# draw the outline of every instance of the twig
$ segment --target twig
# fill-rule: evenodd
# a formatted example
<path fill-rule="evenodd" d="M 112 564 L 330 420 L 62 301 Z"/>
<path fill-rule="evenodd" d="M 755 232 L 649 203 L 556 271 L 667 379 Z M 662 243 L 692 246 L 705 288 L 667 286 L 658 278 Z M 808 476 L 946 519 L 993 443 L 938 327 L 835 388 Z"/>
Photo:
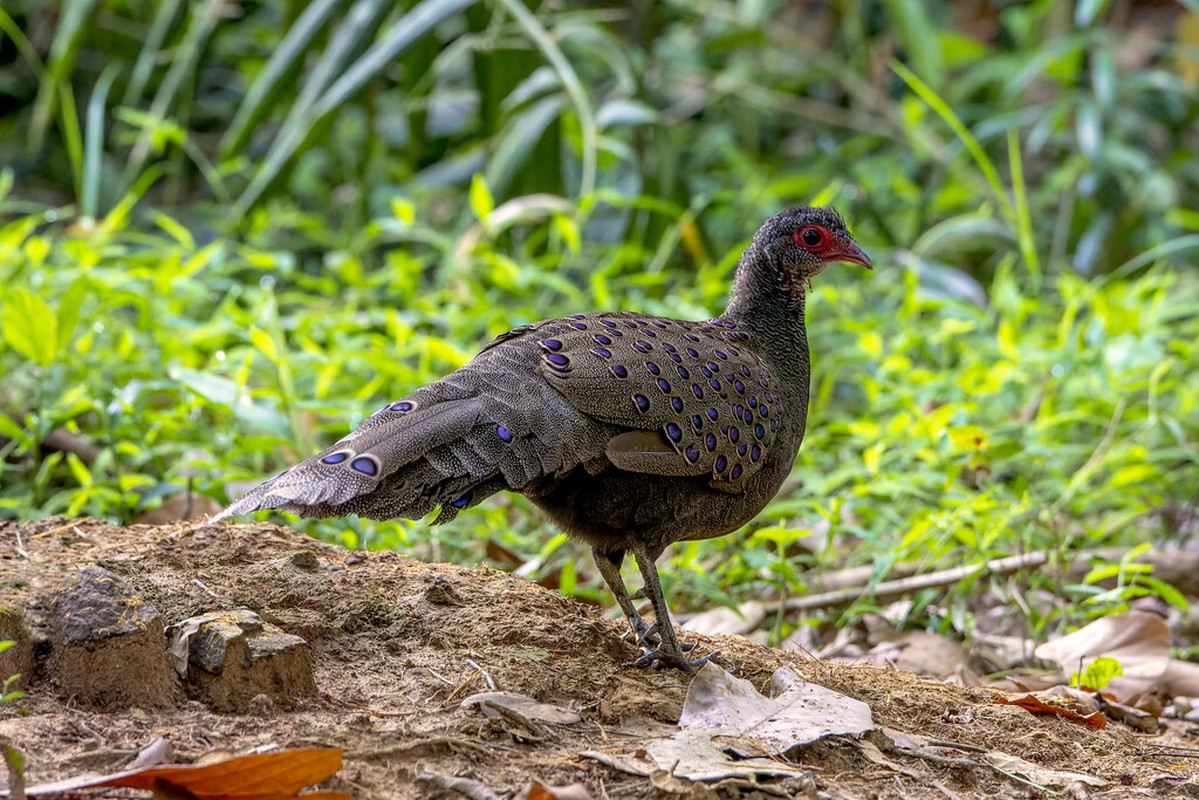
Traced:
<path fill-rule="evenodd" d="M 988 767 L 1000 774 L 1012 780 L 1025 785 L 1052 796 L 1057 796 L 1059 793 L 1000 767 L 992 763 L 986 758 L 979 759 L 947 757 L 923 750 L 907 750 L 904 754 L 910 754 L 930 762 L 948 766 L 965 767 Z"/>
<path fill-rule="evenodd" d="M 346 757 L 350 759 L 384 759 L 400 757 L 414 758 L 429 758 L 441 751 L 462 755 L 463 754 L 479 757 L 491 755 L 487 748 L 470 741 L 446 736 L 438 736 L 405 743 L 380 747 L 376 746 L 347 752 Z"/>
<path fill-rule="evenodd" d="M 1173 758 L 1199 758 L 1199 748 L 1176 745 L 1158 744 L 1154 744 L 1141 751 L 1139 755 L 1146 757 L 1163 757 L 1167 756 Z M 1152 752 L 1156 750 L 1161 752 Z"/>
<path fill-rule="evenodd" d="M 466 658 L 466 664 L 477 671 L 483 678 L 490 691 L 496 691 L 497 687 L 496 684 L 487 671 L 480 666 L 471 658 Z"/>
<path fill-rule="evenodd" d="M 27 560 L 31 560 L 28 552 L 24 549 L 20 525 L 19 523 L 14 525 L 17 545 L 17 553 Z"/>
<path fill-rule="evenodd" d="M 206 593 L 215 599 L 220 600 L 220 597 L 210 588 L 197 578 L 193 578 L 193 583 L 203 590 Z"/>
<path fill-rule="evenodd" d="M 999 575 L 1042 566 L 1049 561 L 1049 552 L 1039 551 L 1031 553 L 991 560 L 986 562 L 880 583 L 870 592 L 867 587 L 851 587 L 809 596 L 788 599 L 784 605 L 786 611 L 804 611 L 850 604 L 866 595 L 880 601 L 909 594 L 924 589 L 954 584 L 981 573 Z"/>
<path fill-rule="evenodd" d="M 489 787 L 478 781 L 427 771 L 417 776 L 416 781 L 431 784 L 436 787 L 448 791 L 455 792 L 472 800 L 499 800 L 498 796 Z"/>
<path fill-rule="evenodd" d="M 496 702 L 487 702 L 484 706 L 507 720 L 524 727 L 528 735 L 524 738 L 529 741 L 538 742 L 551 738 L 551 734 L 548 728 L 515 709 Z M 510 735 L 515 735 L 509 730 Z"/>
<path fill-rule="evenodd" d="M 798 605 L 816 603 L 818 607 L 828 607 L 846 604 L 866 595 L 877 597 L 878 589 L 874 594 L 868 591 L 869 581 L 874 571 L 873 565 L 836 570 L 815 578 L 824 592 L 804 598 L 792 598 L 786 601 L 785 610 L 798 610 L 814 607 L 810 605 Z M 1187 596 L 1199 594 L 1199 553 L 1169 548 L 1149 550 L 1137 556 L 1136 562 L 1153 566 L 1153 576 L 1170 584 Z M 1131 550 L 1125 547 L 1103 547 L 1095 549 L 1075 551 L 1069 554 L 1075 559 L 1067 568 L 1066 573 L 1070 580 L 1081 581 L 1092 568 L 1090 560 L 1096 558 L 1113 562 L 1121 562 Z M 891 581 L 880 584 L 879 588 L 896 585 L 896 581 L 916 575 L 921 566 L 914 562 L 901 562 L 889 570 Z M 1038 558 L 1050 555 L 1046 550 L 1016 558 Z M 1005 574 L 1007 570 L 991 569 L 990 574 Z M 831 598 L 821 606 L 819 598 Z M 1035 561 L 1030 566 L 1039 566 L 1045 562 Z M 1100 581 L 1099 586 L 1109 585 L 1108 581 Z M 945 573 L 930 573 L 928 577 Z M 1023 602 L 1018 596 L 1015 602 Z"/>
<path fill-rule="evenodd" d="M 981 747 L 976 745 L 942 740 L 929 740 L 928 745 L 970 752 L 983 753 L 989 752 L 987 748 Z"/>

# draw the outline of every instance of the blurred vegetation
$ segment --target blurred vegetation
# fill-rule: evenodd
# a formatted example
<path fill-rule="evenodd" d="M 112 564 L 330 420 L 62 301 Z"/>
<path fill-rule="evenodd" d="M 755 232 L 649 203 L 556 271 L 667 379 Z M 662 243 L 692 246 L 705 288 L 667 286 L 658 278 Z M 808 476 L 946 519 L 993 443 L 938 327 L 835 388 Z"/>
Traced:
<path fill-rule="evenodd" d="M 529 320 L 594 308 L 621 308 L 699 319 L 721 310 L 738 253 L 766 215 L 795 202 L 836 203 L 878 265 L 872 275 L 841 268 L 821 276 L 808 303 L 815 376 L 809 432 L 790 482 L 756 522 L 724 540 L 676 545 L 663 577 L 678 608 L 807 591 L 810 567 L 874 564 L 876 581 L 902 560 L 939 568 L 1032 549 L 1062 554 L 1054 569 L 982 581 L 1033 633 L 1120 607 L 1143 593 L 1184 601 L 1134 562 L 1100 563 L 1082 585 L 1062 585 L 1061 566 L 1075 551 L 1194 537 L 1199 475 L 1199 2 L 795 2 L 756 0 L 568 4 L 530 0 L 312 1 L 9 0 L 0 11 L 0 518 L 87 514 L 127 522 L 181 493 L 226 501 L 241 481 L 260 479 L 340 436 L 381 404 L 464 363 L 491 336 Z M 295 523 L 323 539 L 469 563 L 491 560 L 581 596 L 606 599 L 582 549 L 554 532 L 521 497 L 501 496 L 449 526 L 347 519 Z M 912 622 L 968 633 L 978 581 L 913 598 Z"/>

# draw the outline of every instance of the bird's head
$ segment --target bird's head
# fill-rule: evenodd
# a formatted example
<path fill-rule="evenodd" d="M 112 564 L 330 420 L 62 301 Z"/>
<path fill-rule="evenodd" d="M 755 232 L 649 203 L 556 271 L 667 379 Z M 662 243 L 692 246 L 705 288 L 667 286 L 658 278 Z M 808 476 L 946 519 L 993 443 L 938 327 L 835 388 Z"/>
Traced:
<path fill-rule="evenodd" d="M 872 261 L 854 240 L 841 216 L 833 208 L 797 206 L 773 215 L 762 226 L 754 238 L 754 244 L 767 253 L 771 262 L 784 273 L 780 277 L 792 282 L 804 283 L 819 274 L 831 263 L 841 261 L 858 264 L 871 270 Z"/>
<path fill-rule="evenodd" d="M 873 263 L 851 236 L 842 217 L 832 208 L 796 206 L 771 216 L 760 228 L 742 257 L 734 282 L 728 313 L 752 316 L 769 307 L 803 308 L 806 286 L 831 264 L 840 261 L 855 263 L 870 269 Z"/>

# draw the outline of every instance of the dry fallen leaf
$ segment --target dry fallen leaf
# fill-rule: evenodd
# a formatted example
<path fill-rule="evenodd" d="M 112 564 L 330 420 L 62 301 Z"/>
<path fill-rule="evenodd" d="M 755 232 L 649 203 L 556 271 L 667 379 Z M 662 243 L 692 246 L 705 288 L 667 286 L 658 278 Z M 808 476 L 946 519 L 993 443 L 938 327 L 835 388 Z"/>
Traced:
<path fill-rule="evenodd" d="M 789 749 L 832 735 L 860 736 L 874 727 L 867 704 L 804 681 L 789 667 L 780 668 L 771 679 L 772 696 L 763 696 L 747 681 L 736 678 L 710 662 L 699 671 L 690 685 L 679 724 L 681 730 L 669 737 L 652 739 L 633 752 L 593 751 L 580 754 L 626 773 L 649 777 L 658 790 L 676 792 L 684 781 L 713 781 L 773 776 L 797 778 L 808 774 L 811 770 L 778 757 Z"/>
<path fill-rule="evenodd" d="M 460 706 L 465 709 L 478 707 L 486 717 L 501 716 L 499 709 L 505 709 L 516 714 L 519 718 L 539 722 L 553 724 L 575 724 L 582 721 L 582 717 L 576 713 L 552 704 L 541 703 L 529 696 L 515 693 L 494 691 L 474 694 L 463 700 Z"/>
<path fill-rule="evenodd" d="M 1102 730 L 1106 728 L 1107 720 L 1102 712 L 1080 713 L 1062 704 L 1064 699 L 1047 692 L 1037 694 L 1013 695 L 994 695 L 994 702 L 998 704 L 1006 704 L 1019 706 L 1034 714 L 1055 716 Z"/>
<path fill-rule="evenodd" d="M 121 787 L 145 789 L 170 796 L 172 791 L 183 790 L 185 796 L 205 800 L 288 800 L 297 796 L 299 790 L 324 780 L 342 768 L 342 750 L 337 748 L 302 748 L 242 756 L 210 764 L 162 766 L 128 771 L 107 776 L 74 778 L 26 788 L 26 795 L 30 797 L 59 794 L 97 787 Z M 305 800 L 350 800 L 348 795 L 338 792 L 319 792 L 304 795 Z"/>
<path fill-rule="evenodd" d="M 865 703 L 803 680 L 790 667 L 782 667 L 772 675 L 769 698 L 758 692 L 750 682 L 734 677 L 716 665 L 708 663 L 698 673 L 690 685 L 679 723 L 680 729 L 703 730 L 716 734 L 751 737 L 770 747 L 773 753 L 780 754 L 796 746 L 812 742 L 829 735 L 861 735 L 874 728 L 870 710 Z"/>
<path fill-rule="evenodd" d="M 525 794 L 523 800 L 593 800 L 592 796 L 583 784 L 576 783 L 560 787 L 546 786 L 535 780 Z"/>
<path fill-rule="evenodd" d="M 1170 659 L 1171 636 L 1168 625 L 1160 616 L 1150 612 L 1133 610 L 1114 616 L 1101 618 L 1075 632 L 1040 645 L 1035 651 L 1036 657 L 1057 662 L 1069 673 L 1083 670 L 1097 658 L 1107 656 L 1119 662 L 1124 673 L 1112 680 L 1101 690 L 1122 703 L 1133 704 L 1137 698 L 1154 687 L 1165 672 Z"/>
<path fill-rule="evenodd" d="M 715 781 L 729 778 L 763 776 L 793 777 L 805 774 L 808 770 L 802 766 L 771 758 L 734 758 L 727 753 L 719 737 L 701 729 L 680 731 L 670 738 L 653 740 L 646 747 L 649 765 L 646 774 L 665 772 L 676 778 L 682 778 L 692 781 Z"/>

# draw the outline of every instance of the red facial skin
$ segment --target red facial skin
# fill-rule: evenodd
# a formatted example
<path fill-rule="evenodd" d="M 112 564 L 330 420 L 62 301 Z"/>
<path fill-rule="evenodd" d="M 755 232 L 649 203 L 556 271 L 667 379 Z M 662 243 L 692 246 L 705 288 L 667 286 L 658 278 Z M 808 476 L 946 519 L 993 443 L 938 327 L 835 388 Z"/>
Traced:
<path fill-rule="evenodd" d="M 844 261 L 858 264 L 872 270 L 872 261 L 855 242 L 838 237 L 821 225 L 809 225 L 791 234 L 796 246 L 809 251 L 828 261 Z"/>

